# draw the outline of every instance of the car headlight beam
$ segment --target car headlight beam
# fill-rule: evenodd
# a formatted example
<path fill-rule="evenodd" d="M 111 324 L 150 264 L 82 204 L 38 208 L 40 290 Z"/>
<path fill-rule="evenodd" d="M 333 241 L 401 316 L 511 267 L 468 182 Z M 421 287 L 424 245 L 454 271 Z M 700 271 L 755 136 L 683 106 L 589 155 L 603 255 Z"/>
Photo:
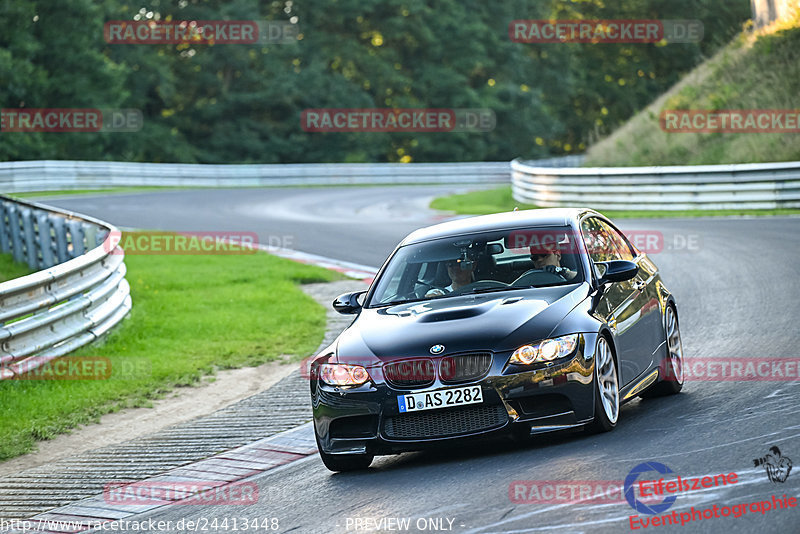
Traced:
<path fill-rule="evenodd" d="M 572 334 L 555 338 L 543 340 L 533 344 L 524 345 L 515 350 L 509 361 L 516 364 L 526 365 L 551 361 L 568 356 L 574 351 L 578 343 L 578 334 Z"/>

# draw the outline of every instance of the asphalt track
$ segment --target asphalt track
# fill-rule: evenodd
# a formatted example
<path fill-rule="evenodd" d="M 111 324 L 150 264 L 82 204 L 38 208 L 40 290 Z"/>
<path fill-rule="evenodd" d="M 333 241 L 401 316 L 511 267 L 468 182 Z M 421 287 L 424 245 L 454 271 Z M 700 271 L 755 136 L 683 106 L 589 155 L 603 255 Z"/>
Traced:
<path fill-rule="evenodd" d="M 390 519 L 409 520 L 408 531 L 497 532 L 621 532 L 632 530 L 628 518 L 636 512 L 615 492 L 605 498 L 572 502 L 563 498 L 547 503 L 515 502 L 513 481 L 593 481 L 594 487 L 620 483 L 640 462 L 663 462 L 683 478 L 737 472 L 738 483 L 682 494 L 666 513 L 768 500 L 775 496 L 800 497 L 800 468 L 795 467 L 785 482 L 770 482 L 764 469 L 752 463 L 776 444 L 784 455 L 800 463 L 800 381 L 689 381 L 679 396 L 646 401 L 636 400 L 623 406 L 616 430 L 596 437 L 576 433 L 542 436 L 526 446 L 500 441 L 376 459 L 369 472 L 331 475 L 315 455 L 256 478 L 263 497 L 252 506 L 170 506 L 135 517 L 139 520 L 171 520 L 173 532 L 179 519 L 200 521 L 209 532 L 232 530 L 234 518 L 258 519 L 278 518 L 278 532 L 385 532 L 406 530 Z M 677 300 L 686 358 L 797 358 L 800 260 L 800 217 L 758 219 L 647 219 L 618 221 L 623 229 L 662 233 L 664 249 L 651 254 Z M 120 226 L 189 231 L 256 231 L 261 242 L 377 267 L 407 232 L 435 222 L 440 216 L 426 208 L 428 199 L 451 190 L 447 186 L 187 190 L 53 199 L 47 203 L 96 216 Z M 677 527 L 650 526 L 642 531 L 800 533 L 800 507 L 762 512 L 748 510 L 745 516 L 696 520 Z"/>

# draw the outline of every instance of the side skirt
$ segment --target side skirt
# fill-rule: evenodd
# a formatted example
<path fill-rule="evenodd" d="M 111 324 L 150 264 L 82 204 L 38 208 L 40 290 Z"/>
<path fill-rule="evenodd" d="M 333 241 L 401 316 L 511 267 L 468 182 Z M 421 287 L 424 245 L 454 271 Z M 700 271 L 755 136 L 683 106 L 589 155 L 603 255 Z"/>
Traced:
<path fill-rule="evenodd" d="M 659 373 L 658 369 L 655 369 L 648 374 L 634 383 L 620 391 L 620 402 L 625 402 L 630 400 L 651 385 L 656 382 Z"/>

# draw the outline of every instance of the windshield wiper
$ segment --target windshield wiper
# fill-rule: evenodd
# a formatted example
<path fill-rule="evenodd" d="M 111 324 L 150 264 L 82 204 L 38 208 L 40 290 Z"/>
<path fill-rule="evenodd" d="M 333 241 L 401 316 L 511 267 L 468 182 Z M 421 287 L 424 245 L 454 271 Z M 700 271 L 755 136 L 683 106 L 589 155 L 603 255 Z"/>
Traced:
<path fill-rule="evenodd" d="M 515 287 L 502 287 L 500 288 L 476 288 L 466 292 L 455 295 L 453 296 L 459 296 L 473 294 L 489 293 L 494 292 L 498 292 L 510 290 L 519 289 Z"/>
<path fill-rule="evenodd" d="M 421 297 L 423 298 L 408 299 L 398 300 L 382 303 L 380 303 L 370 306 L 370 308 L 377 308 L 409 303 L 431 300 L 430 296 L 429 298 Z"/>

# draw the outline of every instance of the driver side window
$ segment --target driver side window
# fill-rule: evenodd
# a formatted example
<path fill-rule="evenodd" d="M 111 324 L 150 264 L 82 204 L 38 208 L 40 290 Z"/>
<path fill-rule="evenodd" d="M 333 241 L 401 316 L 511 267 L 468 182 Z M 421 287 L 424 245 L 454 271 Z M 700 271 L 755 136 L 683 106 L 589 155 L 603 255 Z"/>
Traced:
<path fill-rule="evenodd" d="M 608 231 L 608 227 L 602 223 L 599 219 L 593 218 L 587 218 L 581 224 L 583 239 L 591 259 L 594 263 L 621 259 L 613 239 Z"/>
<path fill-rule="evenodd" d="M 606 233 L 613 243 L 617 256 L 615 259 L 634 261 L 634 255 L 629 244 L 627 242 L 625 238 L 614 228 L 609 225 L 604 221 L 598 221 L 601 227 L 605 229 Z"/>

